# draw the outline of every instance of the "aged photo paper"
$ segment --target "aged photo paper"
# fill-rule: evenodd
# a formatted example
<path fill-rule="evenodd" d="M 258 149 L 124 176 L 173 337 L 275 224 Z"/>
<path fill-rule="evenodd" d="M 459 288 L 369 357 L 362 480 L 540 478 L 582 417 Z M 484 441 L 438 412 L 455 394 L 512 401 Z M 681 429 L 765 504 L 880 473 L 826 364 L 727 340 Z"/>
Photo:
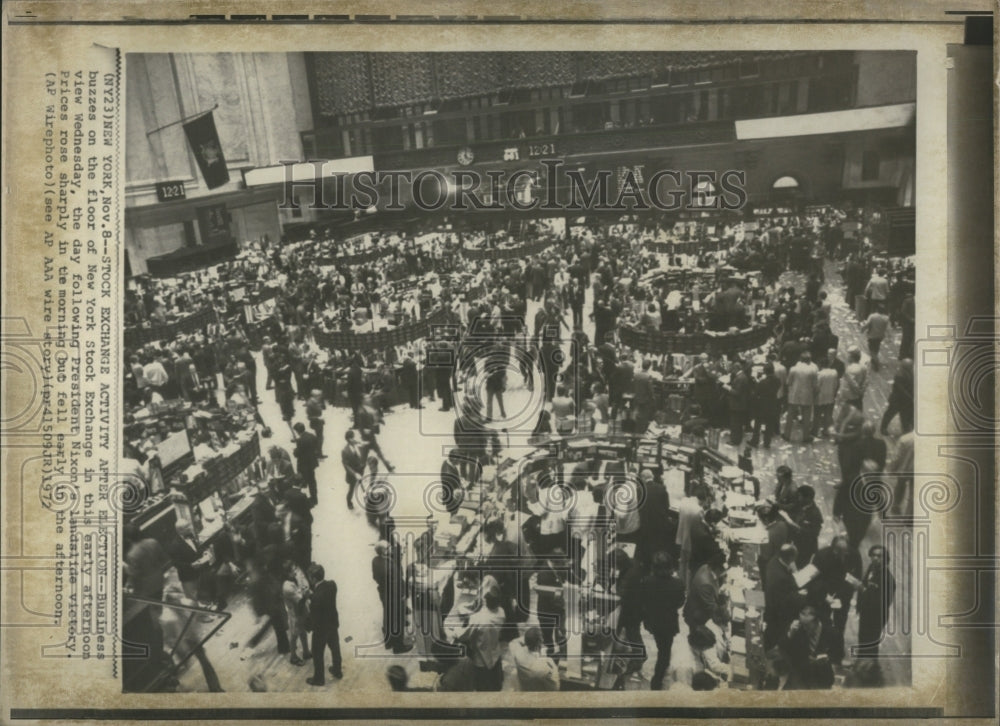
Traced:
<path fill-rule="evenodd" d="M 736 19 L 725 5 L 555 4 L 544 9 L 469 3 L 415 9 L 398 4 L 8 3 L 4 6 L 1 679 L 3 722 L 214 720 L 814 719 L 995 719 L 995 402 L 992 17 L 983 9 L 933 3 L 827 8 L 819 3 Z"/>

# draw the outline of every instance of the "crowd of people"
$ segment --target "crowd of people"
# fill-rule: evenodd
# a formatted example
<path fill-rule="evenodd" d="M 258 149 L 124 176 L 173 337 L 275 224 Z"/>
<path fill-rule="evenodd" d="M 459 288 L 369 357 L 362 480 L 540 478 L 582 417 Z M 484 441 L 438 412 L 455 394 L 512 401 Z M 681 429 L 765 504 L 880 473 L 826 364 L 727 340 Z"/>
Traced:
<path fill-rule="evenodd" d="M 672 379 L 690 386 L 681 428 L 700 437 L 724 427 L 731 447 L 770 447 L 777 437 L 802 447 L 824 439 L 834 442 L 840 473 L 831 512 L 844 532 L 820 547 L 822 520 L 814 487 L 794 485 L 787 467 L 777 471 L 774 492 L 757 510 L 768 536 L 758 566 L 766 600 L 764 637 L 769 667 L 765 687 L 828 688 L 844 655 L 845 625 L 852 600 L 859 615 L 858 654 L 876 660 L 894 589 L 886 551 L 877 544 L 860 553 L 873 514 L 861 506 L 861 488 L 888 471 L 898 476 L 894 506 L 906 508 L 912 492 L 913 366 L 913 293 L 906 265 L 880 259 L 866 241 L 849 248 L 839 231 L 844 214 L 758 225 L 753 236 L 727 226 L 722 252 L 703 253 L 690 263 L 700 282 L 670 274 L 673 262 L 649 248 L 665 229 L 635 220 L 609 226 L 576 227 L 547 249 L 528 257 L 471 261 L 461 254 L 469 237 L 449 232 L 370 238 L 351 253 L 363 252 L 389 240 L 393 252 L 358 265 L 315 265 L 318 245 L 257 244 L 242 271 L 246 285 L 278 281 L 274 313 L 258 338 L 226 323 L 240 306 L 221 287 L 199 298 L 197 276 L 177 287 L 148 283 L 129 300 L 133 320 L 159 323 L 208 303 L 218 311 L 220 322 L 194 333 L 127 351 L 126 399 L 133 408 L 175 399 L 237 417 L 268 439 L 273 431 L 260 412 L 261 397 L 271 390 L 292 439 L 292 451 L 273 444 L 248 519 L 228 527 L 207 558 L 182 526 L 167 547 L 132 530 L 125 552 L 128 589 L 137 597 L 164 601 L 175 577 L 186 601 L 225 609 L 237 581 L 245 584 L 252 610 L 274 632 L 280 652 L 296 665 L 313 660 L 312 686 L 343 675 L 336 588 L 313 557 L 313 511 L 329 483 L 316 481 L 320 464 L 339 443 L 347 509 L 362 508 L 377 539 L 371 574 L 383 609 L 383 645 L 396 655 L 409 651 L 404 622 L 419 610 L 414 572 L 405 572 L 391 514 L 378 507 L 380 481 L 395 469 L 379 441 L 385 417 L 399 403 L 415 409 L 439 400 L 441 411 L 454 411 L 454 445 L 440 464 L 445 507 L 454 515 L 503 448 L 495 421 L 507 419 L 504 395 L 516 384 L 546 401 L 528 433 L 535 437 L 606 429 L 642 435 L 665 412 L 657 384 Z M 449 625 L 449 639 L 467 646 L 467 657 L 442 668 L 436 687 L 442 690 L 498 690 L 504 686 L 503 658 L 510 660 L 523 690 L 558 690 L 565 652 L 565 605 L 555 593 L 564 583 L 594 577 L 621 599 L 614 647 L 624 660 L 617 687 L 647 659 L 642 627 L 655 644 L 654 690 L 677 682 L 699 690 L 717 687 L 728 678 L 726 570 L 729 550 L 719 530 L 726 510 L 696 481 L 672 510 L 659 470 L 639 471 L 645 504 L 635 513 L 617 514 L 584 466 L 568 478 L 578 495 L 572 517 L 544 505 L 550 487 L 528 480 L 497 494 L 494 510 L 480 513 L 488 549 L 474 598 Z M 767 326 L 771 337 L 757 350 L 701 354 L 690 360 L 628 348 L 618 336 L 622 324 L 654 334 L 687 334 Z M 327 351 L 317 344 L 316 333 L 385 321 L 392 327 L 426 318 L 439 313 L 429 337 L 381 350 Z M 830 263 L 842 264 L 848 303 L 860 297 L 858 328 L 868 341 L 867 354 L 834 334 L 832 288 L 823 277 Z M 585 528 L 568 524 L 612 517 L 618 541 L 636 544 L 634 557 L 614 549 L 606 567 L 583 572 Z M 865 394 L 880 369 L 893 324 L 902 327 L 901 341 L 886 410 L 872 413 Z M 351 427 L 330 437 L 326 413 L 337 404 L 351 408 Z M 201 644 L 193 648 L 211 691 L 220 687 Z M 888 428 L 898 416 L 901 431 L 889 459 Z M 409 690 L 405 673 L 389 672 L 391 688 Z M 680 660 L 670 655 L 680 635 L 691 653 Z M 496 564 L 519 555 L 517 572 Z M 529 622 L 531 586 L 539 593 Z M 788 282 L 793 271 L 805 284 Z"/>

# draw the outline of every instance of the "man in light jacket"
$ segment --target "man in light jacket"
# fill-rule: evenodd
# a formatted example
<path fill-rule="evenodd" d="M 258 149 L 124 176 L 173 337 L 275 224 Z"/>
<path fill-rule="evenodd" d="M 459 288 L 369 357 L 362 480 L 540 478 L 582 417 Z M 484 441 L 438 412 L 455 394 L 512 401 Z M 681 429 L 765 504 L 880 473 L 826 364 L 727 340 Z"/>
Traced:
<path fill-rule="evenodd" d="M 785 437 L 790 439 L 793 421 L 802 418 L 802 429 L 805 441 L 811 441 L 813 413 L 818 389 L 818 370 L 811 360 L 811 354 L 807 351 L 801 353 L 798 362 L 788 372 L 787 385 L 788 416 L 786 422 Z"/>
<path fill-rule="evenodd" d="M 837 393 L 840 383 L 840 379 L 835 368 L 825 362 L 818 371 L 817 384 L 816 413 L 812 433 L 814 437 L 826 435 L 829 428 L 832 424 L 832 415 Z"/>
<path fill-rule="evenodd" d="M 888 331 L 889 323 L 889 318 L 884 312 L 883 303 L 875 303 L 874 309 L 861 326 L 867 337 L 872 370 L 878 372 L 880 368 L 879 352 L 883 341 Z"/>

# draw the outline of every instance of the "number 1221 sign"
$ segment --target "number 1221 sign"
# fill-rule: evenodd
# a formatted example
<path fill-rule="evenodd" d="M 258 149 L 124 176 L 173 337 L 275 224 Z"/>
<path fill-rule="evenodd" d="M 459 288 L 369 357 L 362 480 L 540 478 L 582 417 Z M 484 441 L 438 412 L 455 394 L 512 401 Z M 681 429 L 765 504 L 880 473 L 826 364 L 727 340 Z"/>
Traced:
<path fill-rule="evenodd" d="M 183 181 L 177 181 L 175 182 L 160 182 L 156 183 L 156 193 L 159 201 L 168 201 L 186 199 L 185 187 Z"/>

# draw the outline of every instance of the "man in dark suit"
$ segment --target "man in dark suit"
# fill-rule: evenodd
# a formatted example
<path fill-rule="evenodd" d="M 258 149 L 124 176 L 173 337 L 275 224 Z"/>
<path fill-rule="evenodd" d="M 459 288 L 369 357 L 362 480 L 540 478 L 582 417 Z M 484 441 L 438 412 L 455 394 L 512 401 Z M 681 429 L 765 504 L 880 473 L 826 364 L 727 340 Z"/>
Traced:
<path fill-rule="evenodd" d="M 325 683 L 324 664 L 325 651 L 328 646 L 332 657 L 332 664 L 329 671 L 336 680 L 343 677 L 341 655 L 339 641 L 339 616 L 337 608 L 337 586 L 334 581 L 325 579 L 325 573 L 322 566 L 314 563 L 310 566 L 308 575 L 313 589 L 310 605 L 310 618 L 312 626 L 312 639 L 311 646 L 314 668 L 314 675 L 306 680 L 309 685 L 320 686 Z"/>
<path fill-rule="evenodd" d="M 739 446 L 742 442 L 749 416 L 752 385 L 749 376 L 749 363 L 737 361 L 732 365 L 730 382 L 727 387 L 730 428 L 730 445 Z"/>
<path fill-rule="evenodd" d="M 633 384 L 634 368 L 632 363 L 626 358 L 618 362 L 613 371 L 609 383 L 609 396 L 611 408 L 611 416 L 613 420 L 620 411 L 624 401 L 624 396 L 633 393 Z"/>
<path fill-rule="evenodd" d="M 764 431 L 763 444 L 765 448 L 770 448 L 772 436 L 779 431 L 780 411 L 780 402 L 778 395 L 782 384 L 776 375 L 773 363 L 767 361 L 763 368 L 763 377 L 752 385 L 751 399 L 753 403 L 754 413 L 754 425 L 752 438 L 749 443 L 752 447 L 756 447 L 760 442 L 762 427 Z"/>
<path fill-rule="evenodd" d="M 543 335 L 543 330 L 545 326 L 549 321 L 548 319 L 549 315 L 546 306 L 542 305 L 538 309 L 535 314 L 533 323 L 534 327 L 534 334 L 533 336 L 536 342 L 541 342 Z"/>
<path fill-rule="evenodd" d="M 675 549 L 677 525 L 676 515 L 670 514 L 669 495 L 661 478 L 656 476 L 652 471 L 646 469 L 640 474 L 645 496 L 639 511 L 640 519 L 639 539 L 635 557 L 644 565 L 650 563 L 653 555 L 659 551 L 670 552 Z"/>
<path fill-rule="evenodd" d="M 888 399 L 888 405 L 882 417 L 880 429 L 883 436 L 888 435 L 888 426 L 898 414 L 903 434 L 913 430 L 914 406 L 914 377 L 912 359 L 901 359 L 896 373 L 894 377 L 891 390 Z"/>
<path fill-rule="evenodd" d="M 419 385 L 421 378 L 416 362 L 411 354 L 407 354 L 402 364 L 400 379 L 402 386 L 406 392 L 408 402 L 410 407 L 415 409 L 422 408 L 420 400 Z"/>
<path fill-rule="evenodd" d="M 341 458 L 345 471 L 345 478 L 348 488 L 346 497 L 348 509 L 354 509 L 354 492 L 359 481 L 363 478 L 366 460 L 364 453 L 358 441 L 356 432 L 349 428 L 345 435 L 346 444 L 341 453 Z"/>
<path fill-rule="evenodd" d="M 372 561 L 372 576 L 376 584 L 383 611 L 383 641 L 386 648 L 391 648 L 395 654 L 401 654 L 413 647 L 406 647 L 404 636 L 406 613 L 406 602 L 405 585 L 398 556 L 386 541 L 379 541 L 375 546 L 375 555 Z"/>
<path fill-rule="evenodd" d="M 785 690 L 808 689 L 830 689 L 834 682 L 834 673 L 832 667 L 835 636 L 834 632 L 810 604 L 802 607 L 797 617 L 790 626 L 783 646 L 789 661 L 789 677 L 784 687 Z"/>
<path fill-rule="evenodd" d="M 428 351 L 428 367 L 433 367 L 437 394 L 442 404 L 439 410 L 444 411 L 451 410 L 453 403 L 452 380 L 454 374 L 456 353 L 454 343 L 442 338 L 434 342 L 432 346 Z"/>
<path fill-rule="evenodd" d="M 767 566 L 771 559 L 780 551 L 781 547 L 792 541 L 792 528 L 788 521 L 780 510 L 780 506 L 765 502 L 758 505 L 756 509 L 760 522 L 764 525 L 767 536 L 767 541 L 761 544 L 757 561 L 762 583 L 766 589 Z M 799 502 L 796 496 L 795 503 Z"/>
<path fill-rule="evenodd" d="M 693 577 L 683 613 L 685 621 L 692 629 L 706 624 L 709 619 L 720 625 L 729 621 L 726 599 L 721 590 L 721 584 L 726 568 L 726 554 L 720 550 L 706 563 L 700 567 Z"/>
<path fill-rule="evenodd" d="M 662 690 L 663 680 L 670 663 L 672 642 L 679 631 L 678 612 L 684 602 L 685 595 L 683 582 L 677 577 L 673 559 L 663 551 L 653 554 L 651 573 L 641 580 L 640 589 L 644 627 L 654 636 L 657 650 L 657 658 L 651 683 L 651 690 Z"/>
<path fill-rule="evenodd" d="M 249 393 L 252 401 L 255 406 L 259 404 L 259 400 L 257 386 L 257 366 L 255 358 L 246 345 L 240 345 L 235 357 L 239 361 L 244 363 L 247 371 L 246 380 L 247 390 Z"/>
<path fill-rule="evenodd" d="M 349 402 L 354 413 L 356 414 L 362 403 L 362 399 L 365 392 L 364 377 L 364 372 L 361 365 L 361 358 L 359 354 L 355 354 L 351 362 L 347 377 L 347 393 Z"/>
<path fill-rule="evenodd" d="M 792 537 L 796 545 L 798 552 L 796 563 L 800 568 L 809 563 L 818 548 L 818 540 L 824 520 L 821 512 L 815 502 L 815 490 L 810 486 L 800 486 L 795 493 L 801 503 L 794 513 L 794 521 L 796 529 L 792 532 Z"/>
<path fill-rule="evenodd" d="M 317 454 L 318 458 L 326 458 L 323 452 L 325 422 L 323 418 L 324 403 L 323 402 L 321 390 L 312 390 L 310 396 L 305 405 L 306 413 L 309 420 L 310 427 L 314 432 L 317 439 Z"/>
<path fill-rule="evenodd" d="M 703 511 L 701 518 L 691 523 L 690 538 L 691 543 L 690 570 L 696 573 L 703 564 L 708 562 L 718 553 L 723 551 L 718 541 L 717 527 L 724 517 L 723 512 L 718 509 L 712 508 Z"/>
<path fill-rule="evenodd" d="M 766 566 L 767 570 L 765 593 L 764 625 L 763 644 L 766 651 L 784 639 L 792 622 L 797 618 L 804 599 L 799 594 L 794 577 L 795 563 L 797 551 L 793 544 L 785 544 Z"/>
<path fill-rule="evenodd" d="M 838 378 L 843 377 L 846 369 L 846 364 L 837 356 L 837 348 L 832 347 L 827 350 L 826 364 L 837 372 Z"/>
<path fill-rule="evenodd" d="M 296 458 L 299 475 L 309 488 L 310 500 L 314 506 L 318 501 L 317 486 L 315 471 L 319 464 L 318 454 L 319 450 L 319 444 L 316 435 L 308 431 L 303 423 L 299 422 L 293 426 L 296 435 L 294 453 Z"/>
<path fill-rule="evenodd" d="M 899 360 L 907 359 L 913 357 L 914 348 L 915 326 L 915 301 L 913 291 L 907 291 L 901 303 L 898 315 L 902 333 L 898 356 Z"/>
<path fill-rule="evenodd" d="M 701 353 L 696 364 L 692 368 L 684 377 L 692 379 L 692 399 L 700 408 L 703 414 L 713 425 L 716 420 L 718 377 L 711 366 L 709 357 L 707 353 Z"/>
<path fill-rule="evenodd" d="M 595 345 L 600 345 L 606 342 L 609 335 L 613 333 L 615 326 L 616 319 L 613 311 L 605 297 L 600 297 L 595 300 L 592 316 L 595 324 L 595 332 L 594 341 Z"/>
<path fill-rule="evenodd" d="M 862 576 L 862 563 L 859 551 L 850 545 L 846 536 L 837 534 L 831 541 L 830 545 L 818 550 L 812 561 L 818 571 L 818 575 L 806 587 L 808 604 L 813 605 L 824 624 L 829 626 L 832 638 L 830 658 L 833 663 L 840 664 L 844 654 L 844 635 L 850 603 L 853 597 L 855 588 L 852 582 L 857 584 Z"/>
<path fill-rule="evenodd" d="M 863 576 L 857 599 L 857 609 L 859 617 L 858 634 L 858 657 L 878 658 L 879 647 L 888 618 L 889 610 L 893 604 L 896 586 L 894 578 L 888 568 L 888 553 L 882 545 L 873 545 L 868 551 L 870 565 Z"/>
<path fill-rule="evenodd" d="M 794 338 L 784 342 L 781 347 L 779 353 L 779 359 L 786 369 L 790 369 L 798 362 L 802 352 L 807 351 L 808 345 L 800 340 Z"/>
<path fill-rule="evenodd" d="M 464 480 L 472 485 L 479 482 L 483 465 L 489 461 L 490 453 L 498 453 L 500 448 L 499 436 L 496 431 L 486 427 L 480 399 L 476 397 L 466 400 L 460 415 L 456 417 L 453 427 L 454 439 L 460 453 Z"/>
<path fill-rule="evenodd" d="M 644 434 L 654 414 L 656 401 L 651 372 L 652 360 L 644 357 L 641 370 L 635 373 L 633 378 L 632 387 L 636 405 L 636 434 Z"/>

